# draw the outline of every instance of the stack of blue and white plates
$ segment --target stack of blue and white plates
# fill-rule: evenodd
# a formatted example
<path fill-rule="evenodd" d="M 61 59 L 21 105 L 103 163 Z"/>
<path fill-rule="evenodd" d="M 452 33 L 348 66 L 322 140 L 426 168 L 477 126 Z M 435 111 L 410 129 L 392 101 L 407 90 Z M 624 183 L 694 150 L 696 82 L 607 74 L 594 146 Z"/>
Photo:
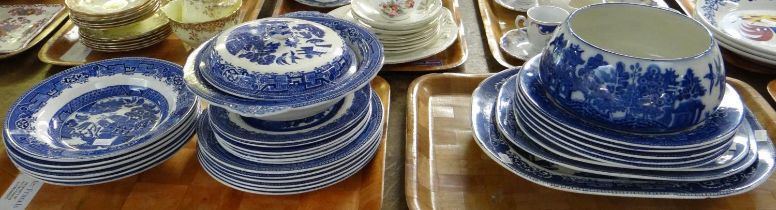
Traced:
<path fill-rule="evenodd" d="M 205 171 L 218 181 L 233 188 L 247 192 L 272 195 L 294 194 L 325 188 L 349 177 L 368 164 L 377 151 L 382 134 L 384 112 L 380 98 L 368 84 L 376 75 L 383 63 L 382 47 L 375 36 L 357 25 L 319 13 L 301 12 L 278 18 L 267 18 L 245 23 L 228 29 L 193 51 L 183 69 L 188 87 L 210 103 L 209 108 L 201 115 L 198 127 L 198 158 Z"/>
<path fill-rule="evenodd" d="M 568 27 L 585 26 L 584 21 L 591 21 L 605 27 L 624 26 L 588 18 L 600 12 L 615 16 L 618 11 L 633 14 L 648 14 L 655 18 L 680 19 L 660 23 L 692 21 L 671 11 L 629 4 L 606 4 L 583 8 L 571 15 L 567 21 L 579 20 L 571 25 L 564 23 L 543 53 L 527 61 L 522 68 L 506 70 L 483 81 L 473 94 L 472 116 L 475 138 L 484 151 L 497 162 L 517 175 L 544 186 L 574 192 L 615 196 L 664 198 L 703 198 L 729 196 L 751 190 L 766 180 L 774 171 L 774 147 L 757 120 L 746 109 L 737 91 L 725 83 L 725 76 L 719 60 L 718 50 L 702 50 L 715 47 L 708 32 L 700 50 L 704 53 L 692 58 L 669 60 L 642 59 L 636 56 L 627 57 L 599 47 L 609 45 L 594 41 L 589 44 L 582 41 L 596 27 L 569 33 Z M 706 67 L 696 75 L 687 65 L 696 65 Z M 653 54 L 660 55 L 666 51 L 654 50 Z M 691 27 L 685 25 L 688 34 L 692 34 Z M 706 30 L 696 23 L 698 31 Z"/>
<path fill-rule="evenodd" d="M 195 109 L 196 96 L 185 87 L 181 66 L 161 60 L 145 58 L 122 58 L 94 62 L 66 70 L 50 77 L 27 92 L 11 107 L 4 125 L 3 136 L 7 151 L 12 161 L 21 172 L 49 183 L 61 185 L 87 185 L 108 182 L 142 172 L 166 160 L 185 144 L 193 133 L 197 117 Z"/>

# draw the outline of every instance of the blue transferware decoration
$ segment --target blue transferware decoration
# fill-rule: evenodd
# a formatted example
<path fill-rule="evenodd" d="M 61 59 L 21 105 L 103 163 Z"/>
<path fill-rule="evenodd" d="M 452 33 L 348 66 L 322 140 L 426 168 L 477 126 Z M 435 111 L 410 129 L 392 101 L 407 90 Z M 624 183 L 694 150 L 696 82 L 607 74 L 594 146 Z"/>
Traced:
<path fill-rule="evenodd" d="M 180 66 L 166 61 L 147 58 L 122 58 L 99 61 L 75 67 L 54 75 L 34 87 L 22 96 L 12 105 L 5 123 L 5 132 L 10 136 L 9 145 L 35 159 L 60 162 L 74 162 L 99 159 L 127 153 L 162 138 L 180 126 L 189 115 L 193 114 L 196 97 L 185 86 Z"/>
<path fill-rule="evenodd" d="M 242 140 L 241 142 L 252 144 L 260 144 L 267 145 L 272 144 L 277 145 L 290 144 L 300 142 L 308 142 L 334 134 L 343 132 L 345 128 L 349 128 L 365 116 L 370 100 L 373 94 L 370 86 L 366 86 L 352 94 L 347 96 L 339 102 L 325 111 L 310 117 L 291 121 L 270 121 L 240 116 L 225 109 L 219 107 L 211 106 L 208 110 L 212 117 L 210 118 L 215 129 L 227 136 Z"/>
<path fill-rule="evenodd" d="M 357 68 L 348 72 L 353 74 L 334 88 L 310 96 L 293 98 L 286 100 L 255 100 L 234 96 L 209 85 L 197 72 L 202 72 L 201 66 L 197 65 L 200 53 L 206 44 L 195 50 L 189 57 L 184 68 L 184 75 L 187 86 L 195 93 L 212 104 L 243 116 L 259 118 L 291 114 L 317 106 L 323 107 L 322 111 L 329 106 L 322 106 L 328 104 L 332 105 L 345 96 L 367 85 L 377 74 L 382 67 L 384 58 L 383 53 L 383 48 L 376 36 L 357 24 L 335 18 L 316 12 L 297 12 L 288 14 L 284 17 L 302 19 L 318 23 L 330 28 L 343 38 L 346 44 L 356 56 Z"/>
<path fill-rule="evenodd" d="M 647 148 L 674 149 L 698 147 L 715 143 L 732 136 L 743 118 L 744 107 L 739 95 L 732 87 L 728 87 L 726 91 L 719 91 L 725 93 L 716 111 L 712 112 L 708 118 L 693 128 L 672 133 L 656 134 L 642 134 L 626 132 L 620 132 L 595 125 L 568 113 L 555 105 L 546 92 L 546 86 L 539 78 L 542 74 L 537 74 L 540 55 L 526 62 L 525 66 L 526 76 L 518 77 L 518 93 L 523 94 L 535 108 L 558 124 L 585 135 L 608 143 Z"/>
<path fill-rule="evenodd" d="M 372 137 L 381 136 L 382 131 L 383 111 L 379 97 L 372 97 L 372 115 L 365 130 L 354 138 L 356 139 L 338 151 L 320 158 L 300 163 L 286 164 L 267 164 L 247 161 L 232 154 L 225 150 L 216 140 L 214 132 L 207 118 L 203 117 L 199 120 L 201 121 L 197 132 L 199 137 L 198 146 L 205 153 L 220 163 L 227 167 L 259 173 L 274 174 L 283 174 L 309 171 L 324 167 L 327 165 L 337 163 L 365 149 L 375 140 L 379 141 L 381 139 Z"/>
<path fill-rule="evenodd" d="M 78 162 L 60 162 L 40 160 L 32 158 L 25 154 L 21 153 L 13 147 L 7 147 L 6 150 L 10 156 L 12 155 L 26 164 L 39 169 L 43 169 L 49 171 L 76 172 L 89 171 L 111 166 L 119 164 L 123 164 L 140 159 L 139 153 L 140 154 L 154 153 L 151 151 L 163 144 L 177 138 L 185 132 L 192 129 L 187 129 L 193 127 L 196 117 L 191 117 L 182 125 L 181 129 L 178 129 L 167 136 L 136 150 L 122 155 L 110 157 L 98 160 L 90 160 Z M 9 146 L 7 135 L 3 132 L 4 143 Z"/>
<path fill-rule="evenodd" d="M 497 125 L 503 130 L 516 129 L 516 121 L 520 123 L 526 133 L 542 137 L 534 140 L 546 149 L 551 150 L 572 152 L 564 156 L 576 160 L 597 165 L 635 169 L 667 171 L 702 171 L 698 168 L 711 169 L 722 168 L 723 164 L 727 164 L 729 157 L 720 157 L 734 146 L 733 151 L 737 151 L 742 158 L 748 152 L 748 139 L 744 133 L 739 132 L 738 136 L 721 142 L 720 146 L 714 148 L 708 152 L 700 153 L 704 155 L 684 154 L 687 156 L 676 156 L 668 158 L 662 157 L 652 158 L 632 157 L 617 155 L 607 152 L 601 152 L 590 149 L 574 142 L 567 136 L 554 133 L 555 128 L 548 127 L 528 113 L 526 104 L 521 104 L 516 101 L 516 80 L 511 77 L 501 86 L 496 106 Z M 733 144 L 733 138 L 739 139 L 739 143 Z"/>
<path fill-rule="evenodd" d="M 311 21 L 289 18 L 265 18 L 241 24 L 226 30 L 216 37 L 199 56 L 201 61 L 202 74 L 209 83 L 220 90 L 237 96 L 262 100 L 283 100 L 317 94 L 336 87 L 355 73 L 350 68 L 356 64 L 350 49 L 336 32 L 325 26 Z"/>
<path fill-rule="evenodd" d="M 604 176 L 581 172 L 558 165 L 532 155 L 511 145 L 501 134 L 494 123 L 494 110 L 499 84 L 509 77 L 515 74 L 515 70 L 505 70 L 486 79 L 473 93 L 471 117 L 475 142 L 488 156 L 501 166 L 515 174 L 527 180 L 546 187 L 570 192 L 608 196 L 654 198 L 697 199 L 731 196 L 752 190 L 767 180 L 774 170 L 774 149 L 770 139 L 757 140 L 758 156 L 757 162 L 745 170 L 729 177 L 701 182 L 687 182 L 659 181 L 628 179 Z M 753 130 L 763 130 L 762 126 L 756 121 L 751 113 L 747 113 L 746 119 Z"/>
<path fill-rule="evenodd" d="M 294 0 L 297 2 L 306 5 L 314 7 L 326 8 L 330 8 L 344 6 L 350 4 L 350 0 Z"/>
<path fill-rule="evenodd" d="M 506 114 L 508 118 L 504 119 L 498 119 L 497 125 L 506 139 L 522 150 L 526 151 L 538 157 L 575 170 L 596 174 L 627 178 L 676 181 L 699 181 L 720 178 L 739 172 L 752 164 L 756 158 L 752 157 L 736 163 L 728 167 L 714 170 L 685 172 L 687 171 L 664 171 L 646 170 L 628 169 L 617 167 L 605 166 L 601 164 L 593 164 L 581 161 L 578 156 L 570 156 L 566 154 L 572 154 L 564 149 L 547 143 L 552 140 L 547 139 L 543 136 L 537 135 L 529 130 L 522 124 L 521 120 L 516 120 L 513 114 Z M 714 154 L 710 155 L 712 160 L 726 151 L 723 150 Z M 530 71 L 523 70 L 518 74 L 518 78 L 527 75 Z M 753 146 L 752 151 L 757 150 Z M 751 139 L 751 134 L 747 136 Z M 523 119 L 520 115 L 519 119 Z M 501 124 L 498 123 L 505 123 L 506 125 Z"/>
<path fill-rule="evenodd" d="M 722 58 L 716 42 L 706 28 L 696 21 L 672 10 L 635 4 L 614 3 L 594 5 L 578 10 L 567 19 L 553 36 L 547 48 L 543 50 L 539 70 L 544 89 L 556 105 L 581 119 L 616 130 L 641 133 L 664 133 L 685 130 L 700 123 L 715 113 L 725 90 L 725 72 Z M 646 30 L 639 27 L 654 27 L 655 31 L 664 31 L 652 36 L 643 36 L 635 32 Z M 599 37 L 611 33 L 621 34 L 608 39 Z M 649 17 L 634 16 L 630 14 L 649 14 Z"/>

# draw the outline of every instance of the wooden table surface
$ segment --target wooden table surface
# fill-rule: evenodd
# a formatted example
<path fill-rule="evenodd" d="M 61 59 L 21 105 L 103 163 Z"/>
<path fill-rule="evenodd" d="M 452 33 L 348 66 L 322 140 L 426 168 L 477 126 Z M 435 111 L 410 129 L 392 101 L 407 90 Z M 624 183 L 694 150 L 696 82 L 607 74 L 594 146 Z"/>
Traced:
<path fill-rule="evenodd" d="M 407 88 L 414 79 L 426 73 L 398 72 L 382 72 L 379 74 L 390 83 L 392 97 L 388 135 L 386 164 L 383 209 L 406 209 L 407 207 L 404 195 L 404 177 L 405 113 Z M 43 63 L 38 60 L 37 54 L 40 49 L 41 44 L 38 45 L 25 52 L 10 58 L 0 60 L 0 110 L 4 112 L 23 92 L 41 80 L 67 68 Z M 492 58 L 487 47 L 478 9 L 474 0 L 459 0 L 463 25 L 466 29 L 465 39 L 469 53 L 468 60 L 460 67 L 446 71 L 460 73 L 486 73 L 502 71 L 504 68 Z M 769 81 L 773 80 L 776 76 L 757 74 L 742 70 L 730 65 L 726 65 L 728 76 L 739 79 L 748 83 L 764 96 L 768 96 L 766 88 Z M 264 17 L 271 16 L 275 1 L 266 1 L 259 16 Z M 769 97 L 765 97 L 772 106 L 776 103 Z M 669 0 L 669 4 L 674 8 L 679 9 L 677 5 Z M 0 120 L 5 121 L 5 115 L 1 115 Z M 776 205 L 772 206 L 776 209 Z"/>

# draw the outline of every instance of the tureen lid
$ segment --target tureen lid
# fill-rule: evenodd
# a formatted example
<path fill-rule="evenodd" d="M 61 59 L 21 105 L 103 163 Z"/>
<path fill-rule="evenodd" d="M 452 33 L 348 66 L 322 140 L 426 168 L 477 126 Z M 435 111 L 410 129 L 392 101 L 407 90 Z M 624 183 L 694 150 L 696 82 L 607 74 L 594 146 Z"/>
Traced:
<path fill-rule="evenodd" d="M 324 66 L 343 57 L 345 46 L 344 42 L 340 36 L 330 28 L 314 22 L 304 20 L 288 18 L 265 18 L 239 25 L 226 30 L 216 38 L 213 49 L 226 63 L 243 68 L 252 73 L 276 73 L 281 74 L 291 72 L 305 73 L 314 71 L 318 67 Z"/>

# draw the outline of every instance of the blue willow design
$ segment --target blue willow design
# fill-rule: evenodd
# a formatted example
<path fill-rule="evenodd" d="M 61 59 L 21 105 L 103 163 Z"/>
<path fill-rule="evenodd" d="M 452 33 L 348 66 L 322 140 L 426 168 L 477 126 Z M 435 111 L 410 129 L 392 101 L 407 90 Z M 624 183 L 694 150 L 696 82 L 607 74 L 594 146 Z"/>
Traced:
<path fill-rule="evenodd" d="M 312 116 L 300 119 L 287 121 L 271 121 L 248 117 L 240 117 L 244 122 L 254 128 L 258 128 L 262 130 L 269 131 L 277 132 L 296 131 L 306 129 L 320 124 L 332 119 L 343 106 L 345 100 L 340 100 L 339 102 L 323 111 Z"/>
<path fill-rule="evenodd" d="M 545 35 L 553 33 L 558 26 L 559 25 L 549 25 L 537 24 L 537 26 L 539 30 L 540 34 Z"/>
<path fill-rule="evenodd" d="M 556 67 L 551 71 L 543 71 L 541 77 L 544 86 L 551 99 L 562 107 L 580 114 L 587 120 L 609 124 L 615 124 L 626 129 L 641 128 L 660 130 L 691 126 L 699 123 L 706 105 L 700 100 L 703 96 L 711 94 L 713 90 L 708 90 L 701 84 L 708 81 L 708 88 L 718 88 L 718 100 L 724 96 L 725 80 L 720 60 L 709 63 L 705 76 L 695 76 L 703 70 L 687 69 L 687 73 L 680 77 L 673 68 L 662 68 L 657 65 L 643 66 L 639 63 L 627 64 L 620 62 L 609 64 L 601 54 L 592 55 L 586 59 L 582 58 L 583 49 L 578 45 L 568 42 L 561 33 L 551 41 L 541 60 L 541 67 Z M 557 64 L 551 63 L 554 59 L 549 56 L 559 56 Z"/>
<path fill-rule="evenodd" d="M 326 48 L 331 48 L 332 44 L 326 42 L 323 38 L 325 33 L 322 29 L 310 24 L 301 24 L 289 26 L 289 21 L 265 21 L 257 25 L 247 25 L 237 28 L 227 37 L 226 44 L 226 48 L 229 53 L 238 57 L 247 59 L 254 63 L 261 65 L 269 65 L 274 63 L 280 65 L 296 64 L 299 60 L 310 59 L 315 57 L 319 57 L 327 52 Z M 278 52 L 281 45 L 285 46 L 288 51 Z M 293 33 L 291 29 L 295 29 Z M 258 32 L 253 33 L 254 30 Z"/>
<path fill-rule="evenodd" d="M 72 100 L 55 113 L 50 125 L 62 125 L 49 128 L 49 135 L 60 137 L 66 145 L 62 147 L 72 147 L 82 149 L 88 149 L 125 142 L 135 137 L 141 136 L 148 132 L 162 119 L 166 117 L 168 110 L 166 99 L 158 92 L 144 87 L 125 85 L 118 85 L 92 91 Z"/>

